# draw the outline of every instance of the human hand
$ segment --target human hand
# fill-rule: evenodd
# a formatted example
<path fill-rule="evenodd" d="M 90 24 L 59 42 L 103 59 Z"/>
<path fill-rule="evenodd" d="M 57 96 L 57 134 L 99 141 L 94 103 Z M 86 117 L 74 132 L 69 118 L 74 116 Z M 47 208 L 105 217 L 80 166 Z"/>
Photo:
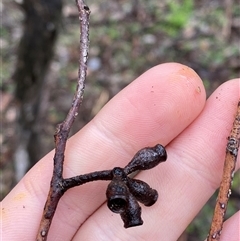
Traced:
<path fill-rule="evenodd" d="M 168 157 L 167 161 L 150 170 L 139 173 L 137 178 L 147 182 L 150 186 L 158 191 L 159 197 L 157 202 L 151 207 L 141 207 L 144 225 L 124 230 L 121 218 L 107 209 L 105 192 L 108 182 L 100 181 L 91 183 L 68 190 L 60 200 L 47 239 L 51 241 L 82 240 L 86 241 L 99 240 L 126 240 L 175 241 L 180 235 L 218 187 L 220 183 L 224 161 L 227 138 L 231 129 L 239 98 L 240 80 L 232 80 L 221 85 L 205 103 L 205 91 L 201 80 L 194 71 L 187 67 L 176 63 L 169 63 L 157 66 L 146 72 L 118 94 L 103 108 L 95 118 L 80 131 L 68 140 L 65 156 L 64 169 L 64 177 L 70 177 L 98 170 L 110 169 L 116 166 L 124 167 L 139 149 L 159 143 L 166 146 Z M 6 241 L 23 240 L 35 240 L 39 224 L 49 188 L 53 167 L 53 151 L 37 163 L 24 177 L 2 202 L 2 240 Z M 221 241 L 236 241 L 239 234 L 239 212 L 225 222 Z M 239 157 L 236 167 L 239 168 Z"/>

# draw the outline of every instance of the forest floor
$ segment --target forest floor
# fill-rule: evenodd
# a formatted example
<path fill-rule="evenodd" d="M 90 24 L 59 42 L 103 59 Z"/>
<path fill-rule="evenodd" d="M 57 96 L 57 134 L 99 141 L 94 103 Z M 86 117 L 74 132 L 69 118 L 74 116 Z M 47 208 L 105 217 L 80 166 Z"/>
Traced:
<path fill-rule="evenodd" d="M 88 4 L 91 10 L 90 33 L 90 51 L 88 65 L 88 73 L 84 101 L 79 117 L 74 125 L 73 134 L 93 118 L 104 105 L 109 100 L 138 76 L 155 65 L 167 62 L 179 62 L 193 68 L 202 79 L 207 91 L 208 96 L 222 83 L 232 78 L 239 77 L 240 65 L 240 8 L 238 0 L 223 1 L 211 0 L 196 1 L 190 0 L 179 1 L 139 0 L 120 0 L 116 1 L 98 0 L 88 0 Z M 52 136 L 55 131 L 56 124 L 62 121 L 71 104 L 78 70 L 79 23 L 78 19 L 78 12 L 74 1 L 64 1 L 64 5 L 61 31 L 56 45 L 55 52 L 47 78 L 46 92 L 48 109 L 46 115 L 46 149 L 43 154 L 52 149 L 54 144 Z M 2 180 L 1 185 L 1 200 L 12 188 L 12 180 L 14 175 L 18 175 L 9 167 L 14 164 L 8 162 L 8 153 L 12 151 L 11 142 L 14 138 L 15 129 L 14 124 L 18 114 L 18 105 L 14 97 L 14 84 L 11 79 L 16 61 L 16 54 L 18 43 L 22 33 L 22 22 L 24 18 L 24 14 L 18 6 L 15 1 L 3 0 L 1 16 L 2 21 L 1 28 L 1 44 L 2 66 L 1 72 L 2 76 L 1 90 L 2 94 L 1 119 L 2 124 L 1 143 L 4 156 L 0 163 Z M 191 241 L 202 240 L 206 237 L 211 219 L 211 215 L 216 197 L 214 195 L 188 228 L 182 239 Z M 228 217 L 240 207 L 234 199 L 228 209 Z M 236 183 L 240 183 L 239 179 Z"/>

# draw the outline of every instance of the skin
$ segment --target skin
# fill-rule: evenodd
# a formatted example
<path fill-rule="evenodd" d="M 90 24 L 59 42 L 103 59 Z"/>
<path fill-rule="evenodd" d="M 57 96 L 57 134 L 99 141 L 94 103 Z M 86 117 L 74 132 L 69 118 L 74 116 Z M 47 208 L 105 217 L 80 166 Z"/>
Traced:
<path fill-rule="evenodd" d="M 88 241 L 97 240 L 101 241 L 124 240 L 139 241 L 148 240 L 175 241 L 219 186 L 221 179 L 227 140 L 235 115 L 237 103 L 240 97 L 240 79 L 230 80 L 221 85 L 206 101 L 206 97 L 204 87 L 200 78 L 193 70 L 183 65 L 175 63 L 168 63 L 154 67 L 139 77 L 106 104 L 94 119 L 68 141 L 64 166 L 64 177 L 69 177 L 97 170 L 109 169 L 115 166 L 124 167 L 139 149 L 159 143 L 166 146 L 168 157 L 167 161 L 150 170 L 139 173 L 136 178 L 146 181 L 153 188 L 158 190 L 159 198 L 156 204 L 151 207 L 142 207 L 143 226 L 125 229 L 119 215 L 111 213 L 107 207 L 105 193 L 108 182 L 102 181 L 95 182 L 68 190 L 60 201 L 47 239 L 52 241 L 81 240 Z M 52 158 L 55 153 L 51 152 L 38 162 L 25 176 L 1 203 L 3 240 L 8 241 L 20 240 L 24 241 L 35 240 L 44 205 L 49 188 L 53 165 Z M 240 216 L 239 212 L 225 222 L 221 241 L 239 241 L 239 220 Z M 236 168 L 239 169 L 239 157 Z M 205 227 L 207 235 L 209 227 Z"/>

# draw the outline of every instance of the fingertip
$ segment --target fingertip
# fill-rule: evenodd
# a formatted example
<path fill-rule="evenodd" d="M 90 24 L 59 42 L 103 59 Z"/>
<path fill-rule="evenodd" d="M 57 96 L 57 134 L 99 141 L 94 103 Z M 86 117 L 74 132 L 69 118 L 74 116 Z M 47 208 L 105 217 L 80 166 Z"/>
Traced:
<path fill-rule="evenodd" d="M 210 96 L 208 101 L 212 103 L 213 102 L 218 102 L 218 103 L 222 102 L 223 105 L 227 104 L 231 103 L 231 105 L 234 109 L 236 106 L 236 105 L 240 98 L 240 78 L 234 78 L 236 79 L 232 79 L 225 82 L 216 89 L 211 96 Z M 224 110 L 224 108 L 221 109 Z M 223 107 L 225 106 L 221 106 Z"/>
<path fill-rule="evenodd" d="M 193 84 L 193 90 L 196 92 L 192 92 L 197 96 L 201 97 L 204 101 L 206 98 L 206 92 L 202 81 L 198 74 L 191 68 L 185 65 L 179 63 L 171 62 L 173 63 L 168 63 L 160 64 L 151 68 L 134 81 L 133 83 L 134 85 L 137 81 L 144 84 L 145 85 L 149 84 L 153 81 L 162 82 L 163 88 L 164 90 L 164 84 L 168 83 L 177 86 L 182 82 L 184 82 L 184 86 L 186 87 L 185 91 L 187 91 L 189 86 Z M 168 90 L 171 91 L 170 87 Z"/>
<path fill-rule="evenodd" d="M 171 133 L 175 136 L 176 119 L 178 121 L 179 127 L 183 129 L 200 113 L 204 106 L 206 99 L 206 92 L 202 81 L 195 71 L 184 65 L 177 63 L 164 63 L 156 66 L 147 71 L 139 77 L 124 89 L 107 104 L 99 114 L 97 121 L 100 119 L 102 124 L 107 126 L 112 133 L 117 132 L 116 136 L 119 136 L 119 132 L 123 134 L 127 134 L 132 143 L 136 140 L 136 136 L 143 135 L 143 140 L 145 143 L 146 137 L 146 133 L 157 132 L 153 129 L 160 128 L 171 134 Z M 124 122 L 125 129 L 120 131 L 117 126 L 122 126 Z M 149 143 L 156 144 L 156 137 L 155 140 L 149 140 Z M 143 147 L 141 144 L 136 149 Z M 114 123 L 113 127 L 108 123 Z M 165 129 L 167 123 L 168 128 Z M 139 144 L 139 137 L 137 142 Z"/>

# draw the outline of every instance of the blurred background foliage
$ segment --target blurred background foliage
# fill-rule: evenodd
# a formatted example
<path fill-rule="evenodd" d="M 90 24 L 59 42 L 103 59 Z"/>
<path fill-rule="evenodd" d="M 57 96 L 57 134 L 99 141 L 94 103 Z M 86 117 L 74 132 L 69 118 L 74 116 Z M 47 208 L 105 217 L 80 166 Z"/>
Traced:
<path fill-rule="evenodd" d="M 203 80 L 208 96 L 221 84 L 231 78 L 239 77 L 240 63 L 240 48 L 239 44 L 240 36 L 240 6 L 238 0 L 208 1 L 178 0 L 174 1 L 168 0 L 119 0 L 115 1 L 99 0 L 88 0 L 87 3 L 91 9 L 90 30 L 90 51 L 88 65 L 88 74 L 83 105 L 73 128 L 72 133 L 77 131 L 95 116 L 104 104 L 138 76 L 155 65 L 167 62 L 179 62 L 187 65 L 195 70 Z M 0 163 L 1 169 L 1 200 L 21 177 L 29 164 L 24 161 L 29 157 L 26 149 L 18 150 L 18 145 L 15 140 L 19 130 L 16 124 L 19 113 L 19 101 L 15 96 L 16 85 L 12 77 L 16 67 L 18 45 L 23 32 L 24 13 L 21 6 L 23 0 L 3 0 L 1 4 L 1 15 L 2 23 L 0 27 L 1 31 L 1 90 L 2 94 L 1 117 L 2 126 L 1 135 L 2 159 Z M 46 74 L 41 100 L 44 114 L 41 120 L 41 137 L 44 144 L 38 149 L 42 157 L 53 148 L 53 135 L 56 125 L 64 119 L 72 100 L 72 95 L 75 90 L 78 66 L 79 30 L 78 13 L 74 1 L 63 0 L 61 23 L 53 57 Z M 207 204 L 179 239 L 192 241 L 202 240 L 206 237 L 210 224 L 216 197 L 215 193 Z M 234 189 L 228 210 L 228 217 L 239 209 L 239 173 L 234 180 Z"/>

